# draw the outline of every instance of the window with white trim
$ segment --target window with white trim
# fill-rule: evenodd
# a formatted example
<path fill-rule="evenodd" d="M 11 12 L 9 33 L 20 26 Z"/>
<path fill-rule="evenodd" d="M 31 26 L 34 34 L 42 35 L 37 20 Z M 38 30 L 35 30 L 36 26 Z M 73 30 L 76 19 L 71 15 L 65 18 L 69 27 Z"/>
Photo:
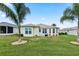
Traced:
<path fill-rule="evenodd" d="M 30 27 L 26 27 L 25 30 L 25 34 L 32 34 L 32 29 Z"/>

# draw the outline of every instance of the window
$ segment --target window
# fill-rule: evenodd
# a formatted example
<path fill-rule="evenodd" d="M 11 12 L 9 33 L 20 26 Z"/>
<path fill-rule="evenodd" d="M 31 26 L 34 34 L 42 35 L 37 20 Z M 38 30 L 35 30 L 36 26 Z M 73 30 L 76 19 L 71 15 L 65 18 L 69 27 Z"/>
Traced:
<path fill-rule="evenodd" d="M 0 34 L 1 32 L 1 25 L 0 27 Z"/>
<path fill-rule="evenodd" d="M 47 29 L 45 29 L 45 33 L 47 33 Z"/>
<path fill-rule="evenodd" d="M 42 32 L 44 33 L 44 27 Z"/>
<path fill-rule="evenodd" d="M 25 30 L 25 34 L 32 34 L 32 29 L 28 27 L 26 27 Z"/>
<path fill-rule="evenodd" d="M 31 34 L 31 31 L 29 31 L 29 34 Z"/>
<path fill-rule="evenodd" d="M 53 29 L 53 33 L 55 33 L 55 29 Z"/>
<path fill-rule="evenodd" d="M 31 33 L 31 28 L 29 28 L 28 33 L 31 34 L 32 32 Z"/>
<path fill-rule="evenodd" d="M 43 28 L 43 33 L 47 33 L 47 29 L 45 28 Z"/>
<path fill-rule="evenodd" d="M 1 33 L 6 33 L 6 27 L 5 26 L 1 26 Z"/>
<path fill-rule="evenodd" d="M 41 29 L 39 27 L 39 32 L 41 32 Z"/>
<path fill-rule="evenodd" d="M 8 33 L 13 33 L 13 27 L 8 27 Z"/>
<path fill-rule="evenodd" d="M 28 34 L 28 28 L 25 28 L 25 34 Z"/>

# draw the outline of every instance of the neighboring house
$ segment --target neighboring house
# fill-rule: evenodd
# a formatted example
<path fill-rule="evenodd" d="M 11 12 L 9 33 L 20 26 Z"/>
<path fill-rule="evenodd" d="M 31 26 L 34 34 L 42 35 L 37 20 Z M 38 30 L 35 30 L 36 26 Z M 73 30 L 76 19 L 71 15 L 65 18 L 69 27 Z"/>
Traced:
<path fill-rule="evenodd" d="M 55 26 L 51 26 L 43 24 L 36 24 L 38 25 L 32 24 L 27 24 L 25 25 L 21 25 L 21 34 L 23 34 L 23 36 L 49 36 L 58 35 L 59 31 L 59 28 Z M 1 23 L 0 24 L 0 35 L 8 35 L 17 34 L 18 32 L 18 30 L 16 26 L 12 24 L 3 22 Z"/>
<path fill-rule="evenodd" d="M 69 28 L 65 28 L 58 31 L 61 33 L 62 32 L 66 33 L 65 32 L 69 35 L 77 35 L 77 27 L 73 27 Z"/>
<path fill-rule="evenodd" d="M 16 25 L 4 22 L 1 22 L 0 25 L 0 35 L 12 35 L 17 33 Z"/>

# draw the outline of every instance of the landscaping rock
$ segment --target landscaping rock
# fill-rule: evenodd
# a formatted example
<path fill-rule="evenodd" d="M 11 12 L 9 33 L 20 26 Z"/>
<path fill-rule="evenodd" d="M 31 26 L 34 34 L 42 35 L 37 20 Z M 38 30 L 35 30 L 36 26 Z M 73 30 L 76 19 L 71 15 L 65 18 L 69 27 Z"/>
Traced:
<path fill-rule="evenodd" d="M 19 45 L 27 43 L 27 41 L 22 41 L 24 40 L 20 41 L 12 42 L 11 45 Z"/>
<path fill-rule="evenodd" d="M 72 42 L 69 43 L 76 45 L 79 45 L 79 42 L 72 41 Z"/>

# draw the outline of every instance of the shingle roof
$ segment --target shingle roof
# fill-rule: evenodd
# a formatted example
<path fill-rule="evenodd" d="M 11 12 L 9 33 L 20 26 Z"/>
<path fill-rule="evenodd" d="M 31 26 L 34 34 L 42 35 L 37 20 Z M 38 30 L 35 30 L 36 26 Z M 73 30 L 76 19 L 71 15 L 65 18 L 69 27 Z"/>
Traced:
<path fill-rule="evenodd" d="M 27 26 L 36 27 L 47 28 L 60 28 L 58 27 L 54 27 L 49 25 L 41 24 L 35 24 L 37 25 L 33 24 L 28 24 L 24 25 L 21 26 Z"/>
<path fill-rule="evenodd" d="M 27 26 L 33 27 L 36 27 L 36 25 L 34 24 L 25 24 L 20 26 L 24 27 Z"/>
<path fill-rule="evenodd" d="M 7 26 L 16 27 L 16 25 L 10 23 L 4 22 L 0 22 L 0 26 Z"/>
<path fill-rule="evenodd" d="M 38 24 L 36 25 L 42 28 L 51 28 L 51 26 L 43 24 Z"/>

